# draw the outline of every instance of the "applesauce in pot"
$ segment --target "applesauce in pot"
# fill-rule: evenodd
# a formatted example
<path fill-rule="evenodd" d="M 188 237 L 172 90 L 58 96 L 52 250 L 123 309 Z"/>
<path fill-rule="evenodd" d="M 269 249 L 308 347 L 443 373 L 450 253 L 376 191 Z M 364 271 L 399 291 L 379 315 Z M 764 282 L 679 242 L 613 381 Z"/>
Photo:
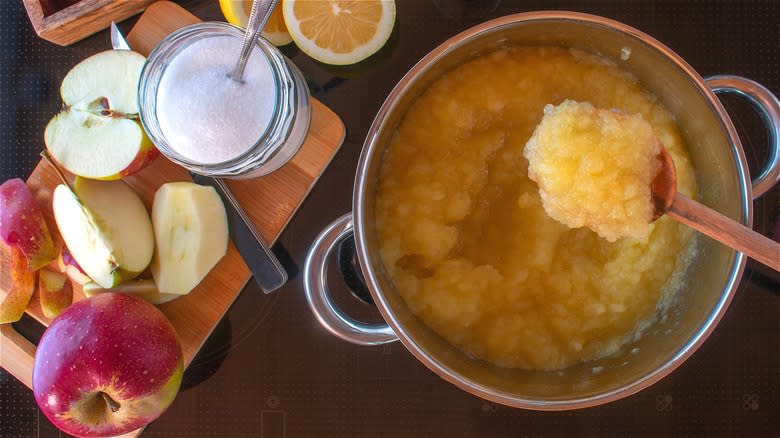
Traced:
<path fill-rule="evenodd" d="M 672 115 L 632 76 L 607 59 L 574 50 L 552 47 L 513 47 L 486 54 L 457 67 L 434 82 L 411 107 L 400 124 L 383 159 L 376 201 L 376 227 L 383 266 L 412 311 L 443 337 L 467 353 L 502 366 L 544 370 L 554 370 L 614 353 L 664 314 L 663 310 L 680 287 L 680 279 L 695 250 L 692 230 L 666 217 L 653 223 L 648 237 L 608 241 L 586 228 L 571 229 L 549 217 L 543 209 L 537 185 L 528 178 L 528 163 L 522 153 L 547 104 L 557 105 L 567 99 L 591 102 L 595 107 L 615 109 L 630 114 L 641 114 L 672 156 L 677 167 L 679 192 L 691 197 L 696 191 L 694 172 Z M 620 181 L 615 181 L 614 190 L 621 190 Z"/>

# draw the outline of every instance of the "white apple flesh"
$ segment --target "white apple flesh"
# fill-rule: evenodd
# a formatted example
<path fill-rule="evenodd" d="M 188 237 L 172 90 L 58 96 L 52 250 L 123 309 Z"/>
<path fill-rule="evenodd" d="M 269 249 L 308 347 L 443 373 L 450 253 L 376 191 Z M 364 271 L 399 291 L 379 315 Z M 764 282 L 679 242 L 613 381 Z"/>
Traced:
<path fill-rule="evenodd" d="M 117 179 L 141 170 L 160 154 L 144 132 L 138 120 L 137 85 L 145 60 L 143 56 L 135 52 L 109 50 L 92 56 L 82 61 L 70 70 L 63 80 L 60 91 L 64 104 L 64 110 L 53 117 L 45 129 L 44 138 L 49 153 L 60 165 L 75 175 L 96 179 Z"/>
<path fill-rule="evenodd" d="M 47 318 L 54 318 L 72 303 L 73 295 L 73 291 L 72 286 L 65 274 L 45 268 L 43 268 L 39 271 L 38 294 L 41 309 Z"/>
<path fill-rule="evenodd" d="M 149 150 L 153 147 L 139 123 L 133 120 L 100 116 L 76 110 L 72 110 L 55 115 L 47 126 L 44 135 L 47 148 L 56 161 L 73 174 L 95 179 L 116 179 L 134 172 L 124 172 L 133 162 L 142 150 Z"/>
<path fill-rule="evenodd" d="M 88 57 L 77 64 L 67 73 L 61 84 L 60 93 L 64 103 L 70 106 L 80 106 L 84 108 L 91 103 L 105 98 L 109 101 L 107 106 L 112 110 L 124 114 L 138 114 L 137 87 L 141 71 L 145 62 L 145 57 L 137 52 L 122 50 L 107 50 Z"/>
<path fill-rule="evenodd" d="M 154 281 L 150 279 L 136 279 L 119 285 L 113 288 L 107 289 L 95 283 L 90 282 L 83 285 L 82 290 L 87 297 L 96 295 L 102 293 L 114 292 L 131 294 L 135 296 L 139 297 L 152 304 L 157 305 L 166 303 L 182 296 L 181 294 L 160 293 Z"/>
<path fill-rule="evenodd" d="M 228 233 L 226 213 L 221 199 L 214 188 L 187 182 L 176 182 L 162 185 L 155 194 L 152 210 L 152 219 L 156 242 L 155 254 L 150 267 L 160 293 L 185 294 L 194 289 L 225 254 L 228 246 Z"/>
<path fill-rule="evenodd" d="M 75 195 L 66 185 L 59 185 L 54 191 L 52 207 L 57 224 L 64 241 L 73 257 L 89 278 L 105 288 L 110 288 L 124 281 L 134 278 L 149 265 L 154 251 L 154 236 L 151 221 L 143 203 L 136 193 L 123 181 L 100 181 L 77 178 L 74 185 Z"/>
<path fill-rule="evenodd" d="M 65 244 L 74 248 L 71 253 L 88 276 L 98 283 L 111 286 L 119 281 L 114 277 L 118 275 L 119 264 L 114 255 L 108 238 L 98 225 L 98 221 L 90 211 L 84 207 L 73 192 L 66 186 L 62 184 L 55 188 L 52 201 L 52 209 L 59 229 Z"/>
<path fill-rule="evenodd" d="M 82 437 L 113 436 L 123 434 L 143 426 L 158 418 L 174 400 L 180 386 L 183 372 L 183 356 L 180 342 L 174 329 L 166 317 L 155 307 L 140 299 L 128 294 L 105 293 L 76 302 L 63 311 L 45 331 L 37 348 L 33 368 L 32 385 L 35 399 L 42 412 L 56 427 L 69 434 Z"/>

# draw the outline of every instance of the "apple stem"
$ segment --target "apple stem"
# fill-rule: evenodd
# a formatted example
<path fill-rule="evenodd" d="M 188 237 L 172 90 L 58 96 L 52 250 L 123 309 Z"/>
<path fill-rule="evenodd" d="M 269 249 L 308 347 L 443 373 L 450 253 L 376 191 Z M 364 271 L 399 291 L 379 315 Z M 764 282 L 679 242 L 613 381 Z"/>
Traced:
<path fill-rule="evenodd" d="M 111 110 L 104 110 L 101 114 L 101 115 L 109 117 L 116 119 L 137 119 L 139 118 L 137 114 L 127 114 Z"/>
<path fill-rule="evenodd" d="M 120 404 L 118 403 L 114 400 L 107 394 L 105 392 L 101 392 L 101 394 L 103 398 L 107 404 L 111 412 L 117 412 L 120 408 Z"/>
<path fill-rule="evenodd" d="M 44 159 L 51 165 L 52 165 L 61 181 L 73 192 L 73 188 L 61 169 L 57 164 L 50 156 L 47 150 L 40 151 L 40 156 Z"/>

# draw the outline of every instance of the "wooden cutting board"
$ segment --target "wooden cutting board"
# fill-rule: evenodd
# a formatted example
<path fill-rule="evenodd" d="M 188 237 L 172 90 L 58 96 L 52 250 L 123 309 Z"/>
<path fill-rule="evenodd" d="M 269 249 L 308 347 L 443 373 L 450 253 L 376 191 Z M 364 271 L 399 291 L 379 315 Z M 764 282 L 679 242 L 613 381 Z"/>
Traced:
<path fill-rule="evenodd" d="M 230 188 L 253 222 L 256 228 L 267 242 L 273 243 L 277 238 L 343 142 L 346 130 L 339 117 L 323 104 L 312 98 L 312 119 L 308 137 L 298 153 L 290 162 L 274 173 L 254 180 L 228 181 Z M 226 255 L 191 294 L 159 306 L 178 332 L 183 347 L 185 366 L 189 364 L 250 278 L 250 272 L 231 242 Z M 201 20 L 174 3 L 164 1 L 152 4 L 139 19 L 127 38 L 131 47 L 146 56 L 161 38 L 181 27 Z M 27 386 L 31 388 L 33 360 L 36 347 L 17 332 L 11 324 L 0 324 L 0 365 Z M 192 181 L 185 170 L 160 156 L 151 166 L 124 180 L 136 190 L 150 209 L 155 190 L 163 183 L 173 181 Z M 51 195 L 59 180 L 50 164 L 41 160 L 27 181 L 42 208 L 56 241 L 61 245 L 51 210 Z M 2 270 L 0 277 L 0 300 L 10 288 L 9 268 L 9 251 L 5 247 L 2 252 Z M 35 296 L 27 313 L 45 325 L 51 322 L 43 316 Z M 79 291 L 74 294 L 74 299 L 82 299 L 83 295 Z"/>

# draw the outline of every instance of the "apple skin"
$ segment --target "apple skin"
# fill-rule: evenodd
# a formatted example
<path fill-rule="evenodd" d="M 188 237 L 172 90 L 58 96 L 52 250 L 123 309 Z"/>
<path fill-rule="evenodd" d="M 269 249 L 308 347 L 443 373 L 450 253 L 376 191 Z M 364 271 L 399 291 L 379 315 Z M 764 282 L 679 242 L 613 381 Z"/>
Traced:
<path fill-rule="evenodd" d="M 119 173 L 116 177 L 112 176 L 106 179 L 117 179 L 132 175 L 145 168 L 151 164 L 160 154 L 159 150 L 154 145 L 150 140 L 149 142 L 144 144 L 135 158 L 126 168 Z"/>
<path fill-rule="evenodd" d="M 9 246 L 18 247 L 27 258 L 29 270 L 37 270 L 49 263 L 57 257 L 56 248 L 41 210 L 29 188 L 24 181 L 18 178 L 5 181 L 0 187 L 0 238 Z"/>
<path fill-rule="evenodd" d="M 34 293 L 38 271 L 32 271 L 28 269 L 27 260 L 21 250 L 16 247 L 10 247 L 11 253 L 10 273 L 12 280 L 12 284 L 11 288 L 0 302 L 0 324 L 15 322 L 19 320 L 25 312 Z"/>
<path fill-rule="evenodd" d="M 42 412 L 56 427 L 69 434 L 81 437 L 116 436 L 139 428 L 155 420 L 170 406 L 180 387 L 183 371 L 183 353 L 177 334 L 167 318 L 153 305 L 131 295 L 119 293 L 103 293 L 74 303 L 61 313 L 45 331 L 38 346 L 33 367 L 32 385 L 35 399 Z"/>

